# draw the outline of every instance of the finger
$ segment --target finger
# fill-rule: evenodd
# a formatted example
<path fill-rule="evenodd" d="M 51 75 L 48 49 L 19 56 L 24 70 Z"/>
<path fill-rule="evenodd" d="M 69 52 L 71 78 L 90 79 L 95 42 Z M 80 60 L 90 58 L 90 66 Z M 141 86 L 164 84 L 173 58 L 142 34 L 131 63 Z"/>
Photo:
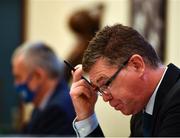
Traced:
<path fill-rule="evenodd" d="M 82 64 L 79 64 L 74 67 L 75 69 L 82 68 Z"/>
<path fill-rule="evenodd" d="M 73 92 L 70 94 L 74 97 L 72 98 L 82 98 L 82 96 L 84 100 L 85 98 L 88 99 L 92 98 L 91 97 L 91 94 L 89 90 L 87 88 L 80 86 L 75 89 L 77 90 Z"/>
<path fill-rule="evenodd" d="M 82 69 L 82 65 L 78 65 L 74 68 L 76 69 L 73 73 L 73 82 L 79 81 L 81 78 L 83 72 Z"/>
<path fill-rule="evenodd" d="M 72 84 L 71 89 L 73 89 L 80 86 L 87 87 L 85 88 L 91 89 L 91 87 L 87 84 L 85 80 L 81 79 L 82 80 L 77 81 Z"/>
<path fill-rule="evenodd" d="M 77 97 L 83 94 L 87 96 L 86 97 L 90 98 L 92 94 L 91 89 L 91 87 L 87 84 L 86 83 L 84 80 L 80 80 L 72 84 L 71 91 L 70 93 L 74 95 L 72 96 L 76 96 Z"/>

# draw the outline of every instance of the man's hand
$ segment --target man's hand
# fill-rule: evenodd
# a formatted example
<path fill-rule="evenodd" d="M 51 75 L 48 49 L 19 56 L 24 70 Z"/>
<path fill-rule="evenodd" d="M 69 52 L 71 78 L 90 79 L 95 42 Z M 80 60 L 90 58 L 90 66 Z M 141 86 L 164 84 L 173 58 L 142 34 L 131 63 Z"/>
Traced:
<path fill-rule="evenodd" d="M 77 118 L 79 121 L 87 118 L 93 114 L 94 112 L 95 102 L 96 104 L 97 98 L 97 93 L 93 90 L 92 86 L 89 85 L 85 80 L 81 79 L 82 75 L 82 65 L 78 65 L 74 68 L 76 69 L 75 72 L 71 73 L 73 74 L 73 80 L 70 92 L 71 98 L 76 112 Z"/>

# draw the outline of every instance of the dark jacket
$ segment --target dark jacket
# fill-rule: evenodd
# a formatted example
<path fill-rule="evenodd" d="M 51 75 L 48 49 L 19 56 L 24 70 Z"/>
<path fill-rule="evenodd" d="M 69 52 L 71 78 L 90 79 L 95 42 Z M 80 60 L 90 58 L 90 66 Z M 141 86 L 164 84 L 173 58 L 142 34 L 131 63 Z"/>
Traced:
<path fill-rule="evenodd" d="M 173 65 L 174 64 L 169 64 L 168 67 L 167 71 L 160 85 L 155 98 L 155 102 L 153 112 L 152 127 L 151 136 L 180 136 L 180 86 L 180 69 Z M 142 111 L 137 114 L 133 116 L 132 115 L 131 124 L 131 135 L 129 136 L 143 136 L 143 126 Z M 99 125 L 97 129 L 90 134 L 90 136 L 103 136 L 100 128 Z"/>
<path fill-rule="evenodd" d="M 151 136 L 180 136 L 180 87 L 180 72 L 179 68 L 178 68 L 172 64 L 168 64 L 168 69 L 159 87 L 155 100 L 152 119 L 152 127 Z M 143 136 L 143 132 L 142 129 L 143 125 L 142 112 L 141 112 L 131 118 L 131 136 Z"/>
<path fill-rule="evenodd" d="M 69 94 L 69 90 L 68 86 L 64 81 L 60 81 L 55 90 L 51 96 L 45 108 L 41 111 L 35 108 L 32 114 L 32 118 L 31 118 L 29 123 L 25 129 L 24 130 L 24 134 L 28 135 L 45 136 L 75 136 L 75 131 L 74 131 L 72 126 L 72 122 L 75 117 L 75 113 Z"/>

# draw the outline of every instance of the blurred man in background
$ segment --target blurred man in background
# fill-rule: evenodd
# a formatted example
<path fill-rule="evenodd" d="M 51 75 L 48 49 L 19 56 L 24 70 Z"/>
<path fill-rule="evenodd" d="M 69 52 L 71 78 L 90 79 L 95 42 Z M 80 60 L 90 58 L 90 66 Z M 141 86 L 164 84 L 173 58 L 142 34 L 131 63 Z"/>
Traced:
<path fill-rule="evenodd" d="M 34 107 L 34 111 L 33 109 L 32 115 L 29 122 L 23 130 L 22 133 L 27 135 L 46 136 L 73 136 L 74 132 L 72 126 L 72 122 L 75 116 L 75 114 L 69 94 L 69 89 L 67 84 L 64 80 L 63 75 L 63 65 L 50 47 L 43 43 L 35 43 L 33 44 L 25 44 L 17 48 L 14 53 L 12 57 L 12 68 L 16 90 L 22 97 L 25 103 L 33 102 Z"/>

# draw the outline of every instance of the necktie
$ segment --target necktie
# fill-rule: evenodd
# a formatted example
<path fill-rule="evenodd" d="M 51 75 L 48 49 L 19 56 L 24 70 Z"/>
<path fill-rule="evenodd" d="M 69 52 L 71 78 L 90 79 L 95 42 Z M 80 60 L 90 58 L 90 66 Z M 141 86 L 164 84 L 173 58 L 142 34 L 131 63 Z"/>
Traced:
<path fill-rule="evenodd" d="M 143 133 L 145 137 L 150 137 L 151 136 L 152 124 L 152 115 L 149 114 L 145 112 L 143 114 Z"/>

